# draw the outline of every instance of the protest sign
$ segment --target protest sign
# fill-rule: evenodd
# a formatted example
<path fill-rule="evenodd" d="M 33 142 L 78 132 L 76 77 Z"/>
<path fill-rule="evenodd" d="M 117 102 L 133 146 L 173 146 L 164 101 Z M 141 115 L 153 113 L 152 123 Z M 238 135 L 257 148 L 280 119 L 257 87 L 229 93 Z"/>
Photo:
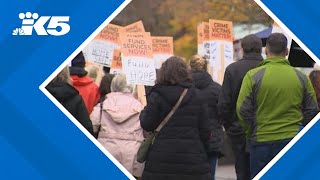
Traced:
<path fill-rule="evenodd" d="M 113 57 L 110 70 L 110 74 L 118 74 L 122 72 L 122 67 L 121 54 L 121 50 L 119 49 L 114 49 Z"/>
<path fill-rule="evenodd" d="M 126 75 L 128 84 L 136 84 L 152 86 L 154 85 L 156 79 L 156 75 L 153 57 L 152 52 L 152 43 L 151 38 L 149 33 L 124 33 L 121 39 L 122 63 L 123 71 Z"/>
<path fill-rule="evenodd" d="M 131 24 L 124 27 L 124 31 L 127 32 L 145 32 L 144 26 L 142 22 L 143 21 L 138 21 L 136 22 Z"/>
<path fill-rule="evenodd" d="M 174 55 L 173 48 L 173 38 L 171 37 L 167 37 L 155 36 L 150 38 L 152 38 L 152 45 L 153 55 L 155 63 L 155 68 L 159 70 L 163 62 L 169 58 Z"/>
<path fill-rule="evenodd" d="M 232 22 L 230 21 L 213 20 L 211 20 L 213 19 L 209 20 L 210 32 L 210 40 L 219 40 L 232 42 L 233 38 L 232 33 Z"/>
<path fill-rule="evenodd" d="M 89 45 L 87 45 L 82 51 L 83 54 L 85 59 L 88 60 L 89 59 L 88 56 L 89 49 Z"/>
<path fill-rule="evenodd" d="M 198 47 L 197 45 L 198 53 L 199 55 L 204 56 L 205 51 L 204 48 L 203 41 L 204 43 L 204 26 L 202 22 L 199 25 L 198 23 L 197 30 L 197 41 Z"/>
<path fill-rule="evenodd" d="M 233 29 L 232 22 L 230 21 L 212 20 L 213 19 L 209 20 L 209 30 L 210 48 L 210 52 L 209 65 L 212 70 L 212 78 L 219 83 L 222 83 L 223 79 L 224 72 L 226 67 L 233 62 Z"/>
<path fill-rule="evenodd" d="M 207 22 L 203 22 L 203 54 L 201 54 L 205 59 L 209 61 L 210 59 L 210 45 L 209 30 L 209 23 Z"/>
<path fill-rule="evenodd" d="M 138 85 L 136 86 L 137 90 L 136 89 L 137 93 L 137 97 L 140 102 L 145 106 L 147 105 L 146 94 L 145 86 L 143 85 Z"/>
<path fill-rule="evenodd" d="M 104 66 L 110 67 L 113 56 L 114 49 L 120 48 L 120 35 L 122 27 L 120 26 L 115 25 L 111 24 L 108 24 L 95 38 L 85 49 L 86 51 L 85 53 L 88 60 L 94 62 L 92 63 L 100 64 Z"/>

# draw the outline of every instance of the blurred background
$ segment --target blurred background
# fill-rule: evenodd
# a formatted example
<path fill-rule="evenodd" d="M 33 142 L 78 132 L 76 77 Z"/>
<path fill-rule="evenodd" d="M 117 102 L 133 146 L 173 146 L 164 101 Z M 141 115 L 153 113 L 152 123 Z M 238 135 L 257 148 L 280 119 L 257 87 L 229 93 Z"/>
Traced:
<path fill-rule="evenodd" d="M 146 31 L 150 32 L 154 36 L 172 36 L 174 39 L 174 50 L 176 55 L 184 57 L 188 59 L 193 55 L 197 53 L 197 27 L 198 23 L 212 19 L 233 21 L 234 31 L 234 39 L 235 41 L 243 37 L 248 34 L 259 32 L 272 26 L 273 20 L 252 0 L 134 0 L 110 23 L 124 26 L 130 24 L 139 20 L 143 21 Z"/>

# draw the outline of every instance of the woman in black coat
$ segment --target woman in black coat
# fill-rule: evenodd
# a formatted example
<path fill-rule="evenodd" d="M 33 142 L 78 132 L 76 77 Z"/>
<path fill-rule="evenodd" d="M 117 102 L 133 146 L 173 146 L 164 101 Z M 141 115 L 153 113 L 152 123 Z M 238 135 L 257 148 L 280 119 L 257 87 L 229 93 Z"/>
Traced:
<path fill-rule="evenodd" d="M 215 179 L 215 175 L 216 167 L 218 162 L 218 158 L 222 155 L 222 149 L 224 138 L 223 134 L 223 130 L 218 113 L 218 108 L 217 108 L 219 96 L 221 89 L 221 85 L 213 81 L 211 76 L 207 71 L 207 62 L 202 56 L 196 55 L 191 58 L 189 62 L 192 70 L 192 76 L 195 87 L 200 90 L 200 97 L 208 104 L 209 120 L 209 126 L 211 130 L 211 135 L 206 145 L 208 155 L 210 164 L 212 179 L 213 180 Z"/>
<path fill-rule="evenodd" d="M 69 69 L 70 68 L 66 67 L 47 85 L 46 89 L 74 116 L 75 120 L 76 118 L 93 136 L 93 127 L 83 100 L 78 91 L 71 84 L 70 86 L 71 82 L 69 75 Z"/>
<path fill-rule="evenodd" d="M 172 57 L 163 63 L 159 73 L 159 77 L 157 85 L 151 90 L 147 100 L 147 105 L 141 113 L 140 118 L 142 128 L 147 131 L 154 131 L 171 110 L 178 100 L 184 89 L 188 87 L 188 92 L 182 101 L 179 107 L 168 122 L 157 135 L 147 157 L 144 171 L 142 176 L 142 180 L 207 180 L 211 178 L 207 154 L 203 142 L 207 141 L 210 135 L 210 130 L 208 127 L 207 105 L 202 102 L 198 97 L 198 91 L 193 87 L 190 72 L 187 66 L 183 60 L 177 57 Z"/>

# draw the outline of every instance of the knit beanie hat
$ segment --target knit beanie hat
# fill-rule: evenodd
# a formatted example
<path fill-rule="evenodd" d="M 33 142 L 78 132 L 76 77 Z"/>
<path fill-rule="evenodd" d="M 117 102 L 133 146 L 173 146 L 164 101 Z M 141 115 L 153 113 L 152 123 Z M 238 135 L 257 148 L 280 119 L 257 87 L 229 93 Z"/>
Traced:
<path fill-rule="evenodd" d="M 82 51 L 72 60 L 71 65 L 73 67 L 80 67 L 84 68 L 86 63 L 84 56 L 82 52 Z"/>

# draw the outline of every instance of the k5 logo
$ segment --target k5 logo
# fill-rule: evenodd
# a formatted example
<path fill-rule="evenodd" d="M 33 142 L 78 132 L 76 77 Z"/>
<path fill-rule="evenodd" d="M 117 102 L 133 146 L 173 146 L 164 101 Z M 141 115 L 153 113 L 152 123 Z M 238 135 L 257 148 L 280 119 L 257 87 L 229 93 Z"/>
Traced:
<path fill-rule="evenodd" d="M 61 36 L 66 34 L 70 31 L 70 27 L 68 23 L 69 21 L 69 16 L 40 16 L 36 13 L 32 13 L 29 12 L 25 13 L 20 13 L 18 17 L 22 20 L 22 24 L 21 28 L 17 28 L 13 30 L 12 35 L 32 35 L 34 29 L 37 35 L 47 35 L 49 34 L 55 36 Z M 43 26 L 48 22 L 49 20 L 49 22 L 46 28 Z"/>

